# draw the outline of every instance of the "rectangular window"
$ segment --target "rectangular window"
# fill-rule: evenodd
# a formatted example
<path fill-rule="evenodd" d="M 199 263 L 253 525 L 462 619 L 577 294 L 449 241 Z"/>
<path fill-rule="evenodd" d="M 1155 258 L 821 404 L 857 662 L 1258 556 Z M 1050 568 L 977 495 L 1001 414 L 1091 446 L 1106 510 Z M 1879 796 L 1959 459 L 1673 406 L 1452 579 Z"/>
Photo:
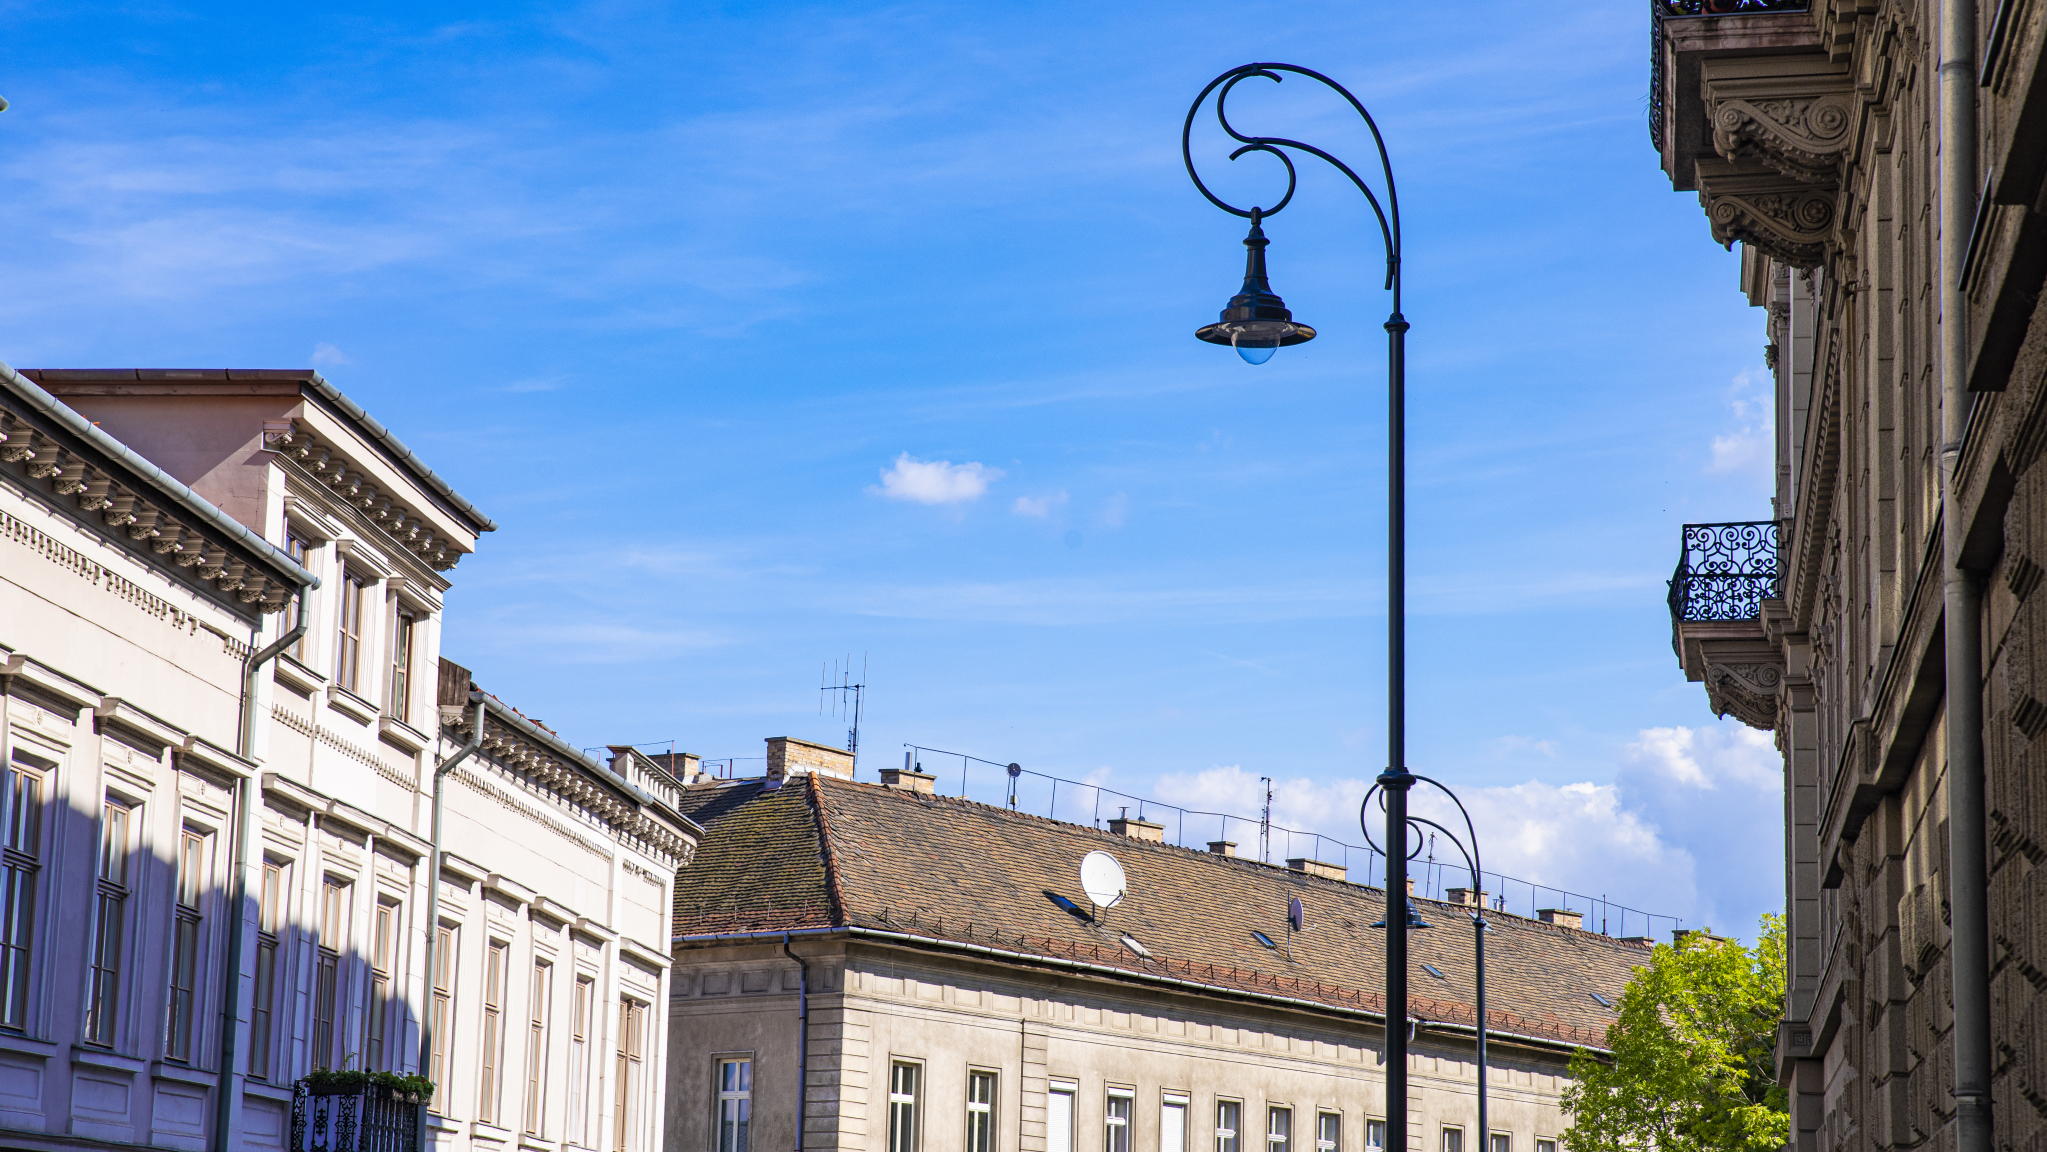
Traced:
<path fill-rule="evenodd" d="M 282 908 L 285 897 L 284 865 L 265 859 L 259 891 L 258 925 L 251 1025 L 249 1076 L 267 1081 L 271 1075 L 275 1004 L 278 993 L 277 974 Z"/>
<path fill-rule="evenodd" d="M 311 1061 L 314 1067 L 340 1068 L 345 1059 L 337 1049 L 339 1040 L 337 1025 L 341 1007 L 340 958 L 346 947 L 345 935 L 349 885 L 330 878 L 322 883 L 318 931 Z"/>
<path fill-rule="evenodd" d="M 392 662 L 387 712 L 400 722 L 409 722 L 414 638 L 417 617 L 411 610 L 401 607 L 396 612 L 391 643 Z"/>
<path fill-rule="evenodd" d="M 365 1021 L 364 1069 L 390 1072 L 396 1053 L 387 1050 L 386 1035 L 392 1010 L 394 979 L 400 928 L 400 905 L 380 899 L 374 913 L 369 981 L 370 991 Z"/>
<path fill-rule="evenodd" d="M 895 1062 L 891 1065 L 889 1107 L 888 1152 L 917 1152 L 918 1102 L 921 1067 L 915 1063 Z"/>
<path fill-rule="evenodd" d="M 1459 1128 L 1445 1127 L 1442 1132 L 1442 1152 L 1463 1152 L 1463 1131 Z"/>
<path fill-rule="evenodd" d="M 751 1103 L 751 1059 L 726 1059 L 718 1061 L 717 1076 L 717 1152 L 748 1152 Z"/>
<path fill-rule="evenodd" d="M 433 1100 L 434 1107 L 444 1114 L 449 1094 L 446 1087 L 456 985 L 458 932 L 454 926 L 438 925 L 434 960 L 432 1019 L 433 1035 L 430 1078 L 437 1087 Z"/>
<path fill-rule="evenodd" d="M 128 894 L 132 814 L 131 808 L 110 800 L 104 804 L 98 858 L 98 871 L 93 944 L 91 950 L 85 1037 L 87 1043 L 109 1047 L 115 1043 L 121 976 L 120 971 Z"/>
<path fill-rule="evenodd" d="M 642 1094 L 640 1075 L 643 1060 L 642 1049 L 646 1007 L 623 997 L 620 1003 L 617 1052 L 615 1070 L 614 1119 L 614 1152 L 635 1152 L 637 1145 L 633 1124 Z"/>
<path fill-rule="evenodd" d="M 290 559 L 304 568 L 310 569 L 308 542 L 287 523 L 286 531 L 285 550 Z M 288 634 L 298 626 L 301 612 L 300 601 L 313 595 L 309 589 L 299 596 L 287 600 L 282 619 L 280 635 Z M 288 651 L 291 656 L 303 663 L 306 657 L 306 638 L 302 635 Z"/>
<path fill-rule="evenodd" d="M 588 1131 L 588 1099 L 589 1081 L 592 1067 L 590 1055 L 591 1027 L 594 1020 L 594 982 L 590 977 L 578 976 L 575 982 L 572 1004 L 572 1031 L 570 1036 L 568 1099 L 569 1112 L 567 1137 L 572 1142 L 586 1147 L 590 1146 Z"/>
<path fill-rule="evenodd" d="M 1108 1090 L 1105 1101 L 1105 1152 L 1130 1152 L 1130 1120 L 1132 1104 L 1132 1093 L 1127 1090 L 1113 1088 Z"/>
<path fill-rule="evenodd" d="M 1511 1136 L 1507 1133 L 1494 1132 L 1490 1134 L 1490 1145 L 1489 1152 L 1511 1152 Z"/>
<path fill-rule="evenodd" d="M 1074 1104 L 1077 1085 L 1069 1082 L 1052 1082 L 1048 1095 L 1047 1120 L 1047 1152 L 1074 1152 L 1074 1127 L 1075 1113 Z"/>
<path fill-rule="evenodd" d="M 1291 1152 L 1291 1131 L 1292 1111 L 1290 1107 L 1276 1105 L 1268 1106 L 1267 1152 Z"/>
<path fill-rule="evenodd" d="M 336 684 L 351 691 L 357 691 L 362 639 L 362 614 L 365 591 L 365 583 L 344 565 L 339 588 L 339 613 L 335 672 L 334 676 Z"/>
<path fill-rule="evenodd" d="M 1365 1123 L 1365 1146 L 1369 1152 L 1380 1152 L 1384 1149 L 1386 1136 L 1384 1120 L 1368 1119 Z M 1548 1152 L 1556 1152 L 1553 1148 Z"/>
<path fill-rule="evenodd" d="M 1159 1152 L 1186 1152 L 1186 1137 L 1189 1097 L 1184 1094 L 1168 1092 L 1162 1098 L 1159 1134 Z"/>
<path fill-rule="evenodd" d="M 197 1007 L 202 919 L 200 903 L 204 885 L 206 836 L 187 828 L 181 834 L 177 871 L 173 934 L 173 949 L 168 1009 L 166 1055 L 171 1061 L 190 1062 L 192 1055 Z"/>
<path fill-rule="evenodd" d="M 994 1152 L 995 1106 L 997 1073 L 970 1069 L 968 1076 L 966 1108 L 966 1152 Z"/>
<path fill-rule="evenodd" d="M 1242 1105 L 1238 1101 L 1218 1100 L 1215 1139 L 1216 1152 L 1239 1152 L 1242 1111 Z"/>
<path fill-rule="evenodd" d="M 530 1021 L 526 1056 L 527 1076 L 525 1111 L 525 1133 L 536 1136 L 543 1135 L 547 1084 L 548 1033 L 552 984 L 552 964 L 537 960 L 533 969 L 530 994 Z"/>
<path fill-rule="evenodd" d="M 487 945 L 483 1009 L 480 1102 L 479 1119 L 496 1124 L 499 1111 L 503 1046 L 503 1011 L 509 945 L 493 941 Z"/>
<path fill-rule="evenodd" d="M 1557 1152 L 1557 1141 L 1553 1139 L 1537 1139 L 1535 1143 L 1536 1152 Z"/>
<path fill-rule="evenodd" d="M 38 881 L 40 870 L 40 845 L 44 794 L 55 763 L 16 747 L 0 779 L 0 866 L 0 952 L 0 1027 L 25 1031 L 29 1026 L 29 980 Z"/>

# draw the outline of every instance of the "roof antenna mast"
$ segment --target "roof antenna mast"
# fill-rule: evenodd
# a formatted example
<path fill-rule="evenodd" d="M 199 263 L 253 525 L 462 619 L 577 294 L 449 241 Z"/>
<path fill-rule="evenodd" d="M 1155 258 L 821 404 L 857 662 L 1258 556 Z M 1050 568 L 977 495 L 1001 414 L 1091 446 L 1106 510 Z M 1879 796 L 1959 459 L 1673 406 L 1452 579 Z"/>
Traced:
<path fill-rule="evenodd" d="M 851 755 L 857 773 L 858 739 L 868 659 L 867 653 L 863 653 L 862 672 L 856 682 L 851 672 L 850 655 L 845 658 L 842 672 L 838 662 L 831 662 L 829 676 L 821 664 L 820 709 L 822 713 L 826 693 L 838 693 L 833 699 L 833 716 L 851 719 L 847 740 L 847 750 Z"/>
<path fill-rule="evenodd" d="M 1269 845 L 1272 813 L 1272 777 L 1260 777 L 1266 789 L 1260 824 L 1260 858 L 1263 863 L 1270 863 Z"/>

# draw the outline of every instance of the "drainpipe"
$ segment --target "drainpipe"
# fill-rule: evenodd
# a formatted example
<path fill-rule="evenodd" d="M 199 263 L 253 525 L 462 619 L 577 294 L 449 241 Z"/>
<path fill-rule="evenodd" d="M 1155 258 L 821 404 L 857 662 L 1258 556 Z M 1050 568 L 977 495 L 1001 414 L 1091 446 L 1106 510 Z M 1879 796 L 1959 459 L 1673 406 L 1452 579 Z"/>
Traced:
<path fill-rule="evenodd" d="M 425 1077 L 430 1069 L 433 1049 L 433 1007 L 431 1001 L 435 966 L 437 962 L 439 886 L 443 860 L 442 839 L 445 777 L 456 767 L 480 748 L 485 732 L 485 697 L 472 687 L 468 698 L 473 707 L 472 730 L 468 743 L 437 765 L 434 773 L 432 799 L 430 865 L 426 914 L 423 986 L 426 1002 L 421 1017 L 421 1032 L 417 1074 Z M 431 1148 L 427 1131 L 430 1102 L 419 1108 L 416 1148 Z M 444 1089 L 445 1085 L 435 1084 L 435 1093 Z"/>
<path fill-rule="evenodd" d="M 1976 208 L 1977 175 L 1975 0 L 1942 0 L 1938 79 L 1939 113 L 1938 191 L 1940 204 L 1943 524 L 1949 858 L 1957 1152 L 1990 1152 L 1992 1146 L 1991 1047 L 1988 984 L 1987 857 L 1982 724 L 1981 590 L 1977 575 L 1961 567 L 1966 532 L 1955 478 L 1973 397 L 1965 388 L 1969 346 L 1966 297 L 1959 278 Z"/>
<path fill-rule="evenodd" d="M 799 966 L 799 1055 L 797 1071 L 798 1106 L 796 1110 L 796 1130 L 794 1152 L 803 1152 L 807 1097 L 808 1012 L 807 1002 L 809 965 L 790 948 L 790 933 L 783 932 L 782 947 L 786 955 Z"/>
<path fill-rule="evenodd" d="M 216 1116 L 212 1141 L 213 1152 L 227 1152 L 238 1051 L 237 1021 L 240 1007 L 241 967 L 246 929 L 245 903 L 247 899 L 246 846 L 254 825 L 253 812 L 257 799 L 254 777 L 238 781 L 234 839 L 231 848 L 231 910 L 223 984 L 221 1040 L 216 1096 Z M 245 759 L 251 759 L 257 724 L 256 689 L 261 671 L 278 655 L 302 638 L 309 627 L 303 599 L 307 590 L 320 585 L 316 577 L 293 593 L 295 626 L 271 644 L 252 653 L 245 664 L 241 696 L 241 713 L 236 752 Z"/>

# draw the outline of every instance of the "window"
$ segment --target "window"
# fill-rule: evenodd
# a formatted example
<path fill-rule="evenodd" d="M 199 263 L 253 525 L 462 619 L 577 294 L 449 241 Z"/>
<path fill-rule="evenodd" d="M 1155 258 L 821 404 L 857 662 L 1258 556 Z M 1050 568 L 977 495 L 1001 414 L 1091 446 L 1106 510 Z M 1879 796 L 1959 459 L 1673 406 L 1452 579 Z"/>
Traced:
<path fill-rule="evenodd" d="M 1159 1138 L 1159 1152 L 1186 1152 L 1186 1134 L 1189 1097 L 1184 1094 L 1168 1092 L 1162 1098 Z"/>
<path fill-rule="evenodd" d="M 570 1043 L 568 1118 L 567 1138 L 570 1142 L 589 1147 L 587 1097 L 591 1072 L 590 1037 L 595 1008 L 594 999 L 595 992 L 594 979 L 579 975 L 575 982 L 572 1004 L 572 1029 Z"/>
<path fill-rule="evenodd" d="M 106 1047 L 115 1044 L 120 985 L 120 968 L 129 886 L 132 809 L 110 799 L 103 806 L 98 862 L 94 934 L 91 952 L 85 1035 L 87 1043 Z"/>
<path fill-rule="evenodd" d="M 751 1096 L 751 1059 L 726 1059 L 718 1061 L 717 1084 L 717 1152 L 748 1152 Z"/>
<path fill-rule="evenodd" d="M 340 1007 L 340 957 L 346 946 L 345 931 L 347 922 L 349 885 L 329 877 L 322 883 L 314 996 L 313 1046 L 310 1058 L 314 1067 L 339 1067 L 342 1061 L 337 1051 L 338 1034 L 336 1026 Z"/>
<path fill-rule="evenodd" d="M 1073 1152 L 1074 1138 L 1074 1102 L 1077 1085 L 1071 1082 L 1053 1081 L 1049 1088 L 1047 1114 L 1047 1152 Z"/>
<path fill-rule="evenodd" d="M 201 910 L 207 840 L 204 834 L 188 828 L 182 830 L 176 870 L 176 905 L 174 910 L 173 949 L 167 1023 L 166 1056 L 173 1061 L 188 1062 L 192 1059 L 200 968 Z"/>
<path fill-rule="evenodd" d="M 1540 1138 L 1535 1141 L 1536 1152 L 1557 1152 L 1557 1141 L 1553 1139 L 1544 1139 Z"/>
<path fill-rule="evenodd" d="M 287 523 L 285 543 L 285 550 L 289 558 L 302 567 L 310 569 L 308 542 Z M 313 594 L 309 589 L 286 601 L 280 635 L 287 634 L 299 625 L 301 611 L 300 602 Z M 302 662 L 306 659 L 305 637 L 301 636 L 288 652 L 293 658 Z"/>
<path fill-rule="evenodd" d="M 1110 1088 L 1105 1099 L 1105 1152 L 1130 1152 L 1130 1120 L 1132 1105 L 1132 1094 L 1129 1090 Z"/>
<path fill-rule="evenodd" d="M 1494 1132 L 1490 1134 L 1490 1145 L 1489 1152 L 1511 1152 L 1511 1136 L 1507 1133 Z"/>
<path fill-rule="evenodd" d="M 1330 1112 L 1320 1112 L 1317 1117 L 1316 1152 L 1340 1152 L 1341 1144 L 1341 1114 Z"/>
<path fill-rule="evenodd" d="M 351 691 L 358 691 L 362 634 L 362 612 L 365 588 L 364 582 L 344 565 L 339 590 L 339 614 L 335 672 L 334 677 L 336 685 Z"/>
<path fill-rule="evenodd" d="M 997 1073 L 970 1069 L 968 1077 L 966 1109 L 966 1152 L 995 1152 L 995 1112 Z"/>
<path fill-rule="evenodd" d="M 396 612 L 391 642 L 392 662 L 387 710 L 392 717 L 402 722 L 409 722 L 414 638 L 417 617 L 411 610 L 401 607 Z"/>
<path fill-rule="evenodd" d="M 1218 1100 L 1215 1139 L 1216 1152 L 1239 1152 L 1242 1106 L 1240 1102 L 1228 1100 Z"/>
<path fill-rule="evenodd" d="M 29 1028 L 29 988 L 37 887 L 40 870 L 40 844 L 44 792 L 55 763 L 16 748 L 0 777 L 0 858 L 4 858 L 4 872 L 0 872 L 0 1027 L 22 1031 Z"/>
<path fill-rule="evenodd" d="M 458 931 L 451 925 L 436 925 L 436 945 L 434 958 L 432 1018 L 433 1038 L 429 1078 L 437 1085 L 433 1101 L 436 1109 L 445 1113 L 445 1107 L 450 1034 L 454 1015 L 454 998 L 456 987 Z"/>
<path fill-rule="evenodd" d="M 258 928 L 251 1026 L 249 1076 L 267 1081 L 271 1075 L 275 1004 L 278 993 L 277 970 L 283 904 L 285 897 L 284 864 L 265 859 L 259 891 Z"/>
<path fill-rule="evenodd" d="M 629 999 L 621 999 L 620 1003 L 614 1101 L 614 1152 L 633 1152 L 635 1145 L 632 1122 L 641 1095 L 640 1076 L 646 1007 Z"/>
<path fill-rule="evenodd" d="M 1386 1136 L 1384 1120 L 1367 1119 L 1365 1123 L 1365 1144 L 1367 1149 L 1373 1152 L 1380 1152 L 1384 1149 Z M 1548 1152 L 1556 1152 L 1553 1148 Z"/>
<path fill-rule="evenodd" d="M 891 1065 L 889 1092 L 888 1152 L 917 1152 L 918 1095 L 921 1067 L 915 1063 L 896 1062 Z"/>
<path fill-rule="evenodd" d="M 393 1054 L 387 1051 L 386 1040 L 393 1000 L 394 976 L 400 929 L 400 907 L 397 903 L 380 899 L 374 913 L 369 981 L 370 986 L 365 1022 L 364 1069 L 395 1072 Z"/>
<path fill-rule="evenodd" d="M 1463 1152 L 1463 1131 L 1459 1128 L 1445 1127 L 1442 1132 L 1442 1152 Z"/>
<path fill-rule="evenodd" d="M 546 1067 L 552 981 L 552 965 L 544 960 L 536 960 L 532 975 L 530 995 L 530 1022 L 526 1058 L 527 1077 L 524 1132 L 536 1136 L 542 1135 L 545 1117 L 545 1098 L 547 1086 Z"/>
<path fill-rule="evenodd" d="M 483 1026 L 481 1056 L 481 1077 L 479 1119 L 496 1124 L 499 1111 L 503 1049 L 503 1014 L 509 945 L 493 941 L 488 944 L 484 979 Z"/>
<path fill-rule="evenodd" d="M 1267 1152 L 1291 1152 L 1291 1131 L 1292 1111 L 1290 1107 L 1275 1105 L 1268 1107 Z"/>

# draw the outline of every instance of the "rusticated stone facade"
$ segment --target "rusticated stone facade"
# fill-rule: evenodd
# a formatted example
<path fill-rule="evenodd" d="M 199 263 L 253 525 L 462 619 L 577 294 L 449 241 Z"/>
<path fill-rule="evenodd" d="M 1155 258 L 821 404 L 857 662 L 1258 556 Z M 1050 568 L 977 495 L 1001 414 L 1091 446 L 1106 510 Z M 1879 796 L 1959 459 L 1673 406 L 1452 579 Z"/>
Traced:
<path fill-rule="evenodd" d="M 1975 162 L 1959 185 L 1983 191 L 1959 218 L 1974 221 L 1962 260 L 1942 262 L 1940 64 L 1942 4 L 1920 0 L 1761 0 L 1743 5 L 1656 0 L 1652 134 L 1675 189 L 1698 192 L 1713 241 L 1743 244 L 1742 290 L 1763 309 L 1777 395 L 1777 482 L 1773 508 L 1749 525 L 1689 525 L 1671 599 L 1678 657 L 1717 711 L 1774 733 L 1786 764 L 1787 900 L 1792 940 L 1787 1010 L 1778 1048 L 1779 1076 L 1793 1092 L 1793 1146 L 1801 1152 L 1957 1147 L 1956 982 L 1953 894 L 1956 867 L 1987 871 L 1994 1148 L 2047 1147 L 2047 870 L 2047 635 L 2047 467 L 2047 315 L 2038 302 L 2047 267 L 2047 6 L 2022 0 L 1983 0 L 1974 37 Z M 1982 738 L 1989 846 L 1983 860 L 1950 860 L 1951 808 L 1944 577 L 1957 567 L 1981 588 Z M 1966 322 L 1964 436 L 1954 445 L 1942 433 L 1942 322 Z M 1961 532 L 1943 542 L 1943 449 L 1950 451 Z M 1942 315 L 1944 274 L 1966 293 L 1965 315 Z M 1760 563 L 1725 542 L 1752 529 Z"/>

